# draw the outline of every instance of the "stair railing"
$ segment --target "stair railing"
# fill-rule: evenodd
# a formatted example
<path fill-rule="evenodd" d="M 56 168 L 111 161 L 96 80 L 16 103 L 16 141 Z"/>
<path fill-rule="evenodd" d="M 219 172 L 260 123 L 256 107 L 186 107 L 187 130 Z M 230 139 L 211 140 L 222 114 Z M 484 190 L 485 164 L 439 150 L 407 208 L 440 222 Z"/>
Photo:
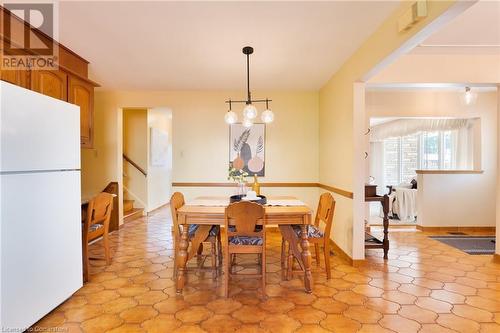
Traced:
<path fill-rule="evenodd" d="M 126 155 L 124 153 L 123 155 L 123 159 L 129 163 L 140 172 L 146 177 L 147 177 L 147 172 L 143 169 L 136 163 Z"/>

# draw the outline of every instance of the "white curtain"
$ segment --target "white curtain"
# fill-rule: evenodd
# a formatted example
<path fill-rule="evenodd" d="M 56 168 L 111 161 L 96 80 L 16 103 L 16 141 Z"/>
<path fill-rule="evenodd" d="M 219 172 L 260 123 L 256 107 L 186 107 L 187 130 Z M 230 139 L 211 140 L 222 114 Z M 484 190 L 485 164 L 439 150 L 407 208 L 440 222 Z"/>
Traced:
<path fill-rule="evenodd" d="M 374 126 L 370 130 L 370 142 L 377 142 L 392 137 L 400 137 L 415 134 L 422 131 L 430 132 L 435 131 L 459 130 L 464 128 L 468 128 L 471 121 L 470 119 L 400 119 Z"/>
<path fill-rule="evenodd" d="M 454 168 L 460 170 L 468 170 L 473 169 L 473 134 L 472 127 L 463 127 L 453 132 L 454 139 L 453 144 L 454 154 L 456 157 Z"/>

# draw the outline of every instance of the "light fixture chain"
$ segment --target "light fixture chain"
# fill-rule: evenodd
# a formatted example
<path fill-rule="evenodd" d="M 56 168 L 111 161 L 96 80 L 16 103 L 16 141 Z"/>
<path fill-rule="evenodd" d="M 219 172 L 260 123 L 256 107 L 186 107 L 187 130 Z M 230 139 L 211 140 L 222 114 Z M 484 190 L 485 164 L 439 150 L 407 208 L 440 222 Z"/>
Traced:
<path fill-rule="evenodd" d="M 249 69 L 249 54 L 246 54 L 247 58 L 247 104 L 251 104 L 251 99 L 250 86 Z"/>

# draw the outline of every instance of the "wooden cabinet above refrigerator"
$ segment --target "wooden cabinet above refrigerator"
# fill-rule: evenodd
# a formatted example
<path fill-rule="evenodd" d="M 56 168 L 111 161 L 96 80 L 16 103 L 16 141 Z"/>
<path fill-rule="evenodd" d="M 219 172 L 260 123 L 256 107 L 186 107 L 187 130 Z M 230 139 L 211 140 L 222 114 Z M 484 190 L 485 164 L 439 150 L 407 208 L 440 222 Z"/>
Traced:
<path fill-rule="evenodd" d="M 100 86 L 88 78 L 88 66 L 89 62 L 63 45 L 58 43 L 42 32 L 29 26 L 28 24 L 16 16 L 11 14 L 8 10 L 0 6 L 0 24 L 4 24 L 6 18 L 10 17 L 10 23 L 11 30 L 17 30 L 21 31 L 26 27 L 41 40 L 55 45 L 57 63 L 56 69 L 41 69 L 37 68 L 11 69 L 8 70 L 0 69 L 0 79 L 25 88 L 80 106 L 80 126 L 81 148 L 93 148 L 93 130 L 94 126 L 93 122 L 94 118 L 93 114 L 94 88 Z M 0 31 L 1 47 L 0 58 L 4 55 L 10 55 L 7 49 L 4 50 L 4 41 L 8 40 L 12 45 L 16 44 Z M 32 52 L 32 56 L 37 56 L 37 52 Z"/>

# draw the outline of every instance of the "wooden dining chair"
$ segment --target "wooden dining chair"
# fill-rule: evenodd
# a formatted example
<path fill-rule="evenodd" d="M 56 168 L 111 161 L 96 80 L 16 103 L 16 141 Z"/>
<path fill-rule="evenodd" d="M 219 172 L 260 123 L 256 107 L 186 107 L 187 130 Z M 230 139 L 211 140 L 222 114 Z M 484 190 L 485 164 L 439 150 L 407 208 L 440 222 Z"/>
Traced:
<path fill-rule="evenodd" d="M 175 192 L 172 196 L 170 202 L 171 213 L 173 222 L 174 254 L 174 270 L 173 274 L 174 280 L 177 276 L 177 253 L 179 249 L 179 243 L 181 238 L 182 228 L 178 221 L 178 209 L 185 205 L 184 195 L 179 192 Z M 221 245 L 220 226 L 214 226 L 210 229 L 208 237 L 203 242 L 208 242 L 211 246 L 210 252 L 212 277 L 216 279 L 219 268 L 222 263 L 222 252 Z M 199 225 L 193 224 L 188 226 L 188 241 L 190 242 L 194 237 Z M 201 243 L 197 251 L 197 256 L 200 260 L 203 250 L 203 243 Z M 198 269 L 203 269 L 203 261 L 199 262 Z"/>
<path fill-rule="evenodd" d="M 315 257 L 317 266 L 320 266 L 320 245 L 323 245 L 323 254 L 325 262 L 325 267 L 327 278 L 331 279 L 330 256 L 330 237 L 335 209 L 335 201 L 333 197 L 329 192 L 321 194 L 314 223 L 315 224 L 307 226 L 307 236 L 310 244 L 314 244 L 315 250 Z M 282 257 L 281 255 L 282 264 L 287 270 L 287 279 L 290 279 L 293 272 L 293 256 L 290 251 L 290 247 L 288 247 L 288 254 L 285 256 L 286 246 L 285 238 L 282 238 Z M 300 242 L 301 234 L 301 225 L 292 225 L 292 227 Z M 322 231 L 320 227 L 322 221 L 324 225 L 324 231 Z"/>
<path fill-rule="evenodd" d="M 265 210 L 263 206 L 252 202 L 243 201 L 230 204 L 225 210 L 225 226 L 224 249 L 225 253 L 224 258 L 224 296 L 228 297 L 229 280 L 231 276 L 240 275 L 260 277 L 262 280 L 262 291 L 265 296 L 266 274 L 266 263 L 265 246 L 266 242 L 265 231 Z M 250 254 L 248 253 L 257 254 L 260 260 L 260 274 L 236 274 L 232 272 L 233 256 L 237 254 Z"/>
<path fill-rule="evenodd" d="M 101 237 L 103 238 L 104 256 L 107 265 L 111 263 L 111 258 L 109 242 L 109 224 L 113 207 L 113 200 L 114 196 L 112 194 L 103 192 L 99 194 L 89 201 L 85 218 L 83 223 L 82 234 L 82 247 L 83 265 L 84 281 L 88 281 L 89 275 L 89 259 L 88 247 L 89 243 Z"/>

